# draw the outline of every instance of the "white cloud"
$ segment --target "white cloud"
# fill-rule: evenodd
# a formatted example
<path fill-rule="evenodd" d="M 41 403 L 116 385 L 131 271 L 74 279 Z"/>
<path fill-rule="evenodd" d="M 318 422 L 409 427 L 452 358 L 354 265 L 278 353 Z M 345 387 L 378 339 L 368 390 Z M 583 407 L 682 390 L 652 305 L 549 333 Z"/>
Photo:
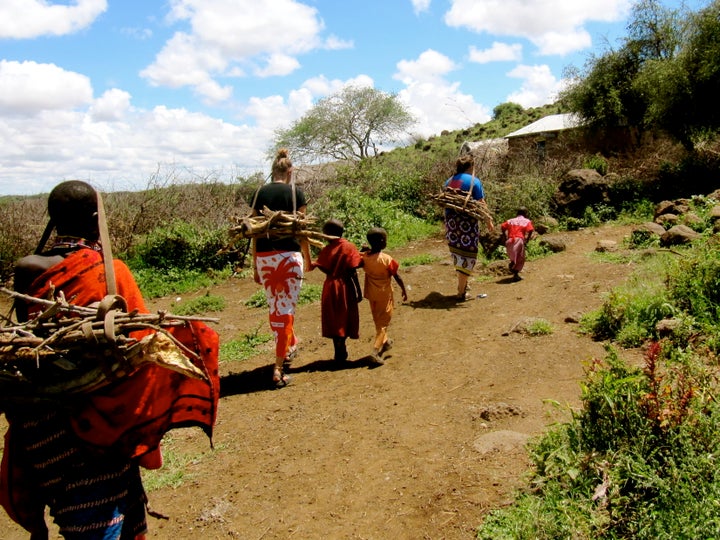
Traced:
<path fill-rule="evenodd" d="M 491 47 L 483 50 L 479 50 L 473 46 L 470 47 L 469 54 L 470 61 L 482 64 L 493 62 L 506 61 L 519 61 L 522 57 L 522 44 L 510 44 L 499 42 L 493 42 Z"/>
<path fill-rule="evenodd" d="M 593 21 L 610 22 L 621 20 L 627 13 L 631 4 L 630 0 L 498 0 L 452 0 L 451 8 L 445 15 L 445 23 L 453 27 L 464 27 L 477 32 L 492 35 L 517 36 L 527 38 L 538 47 L 540 54 L 563 54 L 589 47 L 589 36 L 583 25 Z M 563 35 L 565 39 L 557 39 Z"/>
<path fill-rule="evenodd" d="M 286 75 L 300 66 L 296 56 L 318 48 L 344 48 L 352 45 L 333 36 L 323 43 L 319 35 L 324 28 L 316 9 L 293 0 L 269 0 L 262 2 L 255 0 L 171 0 L 170 22 L 179 24 L 190 23 L 190 32 L 178 31 L 165 45 L 152 64 L 140 73 L 154 85 L 174 87 L 191 86 L 202 95 L 206 88 L 214 88 L 207 82 L 218 77 L 243 74 L 249 70 L 262 76 Z M 204 97 L 216 99 L 217 95 Z"/>
<path fill-rule="evenodd" d="M 264 156 L 257 129 L 246 125 L 236 125 L 203 114 L 161 106 L 150 110 L 137 110 L 130 105 L 128 94 L 112 89 L 85 110 L 47 110 L 32 117 L 18 118 L 6 116 L 0 117 L 0 140 L 2 144 L 2 163 L 0 167 L 0 193 L 36 193 L 49 190 L 55 183 L 68 178 L 88 179 L 103 189 L 140 189 L 161 164 L 181 171 L 186 170 L 218 171 L 240 160 L 247 166 L 246 175 L 264 167 Z"/>
<path fill-rule="evenodd" d="M 332 35 L 325 40 L 324 47 L 329 50 L 337 50 L 350 49 L 354 48 L 354 42 L 351 40 L 344 40 L 336 36 Z"/>
<path fill-rule="evenodd" d="M 403 60 L 397 63 L 398 72 L 392 77 L 403 82 L 407 86 L 398 93 L 399 98 L 407 105 L 412 113 L 418 118 L 419 123 L 412 129 L 423 137 L 438 133 L 444 129 L 452 130 L 479 122 L 484 122 L 490 119 L 487 108 L 475 102 L 474 97 L 459 90 L 460 84 L 456 82 L 448 82 L 444 77 L 458 67 L 449 58 L 433 50 L 426 50 L 414 61 Z"/>
<path fill-rule="evenodd" d="M 46 35 L 64 35 L 72 33 L 87 27 L 93 23 L 95 19 L 107 9 L 107 0 L 76 0 L 73 5 L 54 4 L 41 0 L 1 0 L 0 5 L 0 38 L 21 39 L 33 38 Z"/>
<path fill-rule="evenodd" d="M 112 89 L 107 91 L 93 103 L 89 110 L 92 120 L 96 122 L 109 121 L 116 121 L 121 119 L 130 108 L 130 101 L 131 97 L 128 92 L 118 89 Z"/>
<path fill-rule="evenodd" d="M 44 110 L 63 109 L 69 109 L 88 104 L 92 100 L 93 92 L 90 80 L 85 76 L 77 73 L 64 70 L 53 64 L 40 64 L 32 61 L 20 62 L 0 60 L 0 112 L 11 115 L 32 115 Z"/>
<path fill-rule="evenodd" d="M 540 106 L 555 101 L 564 83 L 556 79 L 547 65 L 539 65 L 533 66 L 521 65 L 508 72 L 509 77 L 524 79 L 519 90 L 508 95 L 506 101 L 517 103 L 526 108 Z"/>
<path fill-rule="evenodd" d="M 291 73 L 300 67 L 298 60 L 294 57 L 277 53 L 269 56 L 266 66 L 263 68 L 255 70 L 255 74 L 261 78 L 273 76 L 282 76 Z"/>
<path fill-rule="evenodd" d="M 407 85 L 415 81 L 433 81 L 443 77 L 448 73 L 456 69 L 456 65 L 449 57 L 431 49 L 429 49 L 420 54 L 417 60 L 402 60 L 397 63 L 398 72 L 392 77 Z"/>
<path fill-rule="evenodd" d="M 430 5 L 432 0 L 411 0 L 413 6 L 413 10 L 416 15 L 429 10 Z"/>
<path fill-rule="evenodd" d="M 70 178 L 85 179 L 102 189 L 142 189 L 160 167 L 170 177 L 182 176 L 185 171 L 196 171 L 204 175 L 234 166 L 232 171 L 220 179 L 229 181 L 239 174 L 247 175 L 268 169 L 265 151 L 269 146 L 277 128 L 285 127 L 308 111 L 318 99 L 349 85 L 372 85 L 374 81 L 364 74 L 347 80 L 331 79 L 321 76 L 309 79 L 285 97 L 280 95 L 251 99 L 241 112 L 243 120 L 233 123 L 182 108 L 158 106 L 150 110 L 135 107 L 128 92 L 113 87 L 94 100 L 88 78 L 51 66 L 2 62 L 0 66 L 0 97 L 14 94 L 15 98 L 0 103 L 0 194 L 48 192 L 58 181 Z M 47 83 L 53 88 L 69 88 L 63 101 L 37 92 L 45 101 L 23 105 L 22 98 L 29 99 L 27 89 L 42 87 Z M 32 75 L 23 86 L 17 83 L 18 76 L 10 76 L 19 69 Z M 34 114 L 18 115 L 5 112 L 21 106 L 34 109 Z M 11 92 L 4 92 L 9 80 L 16 85 Z"/>

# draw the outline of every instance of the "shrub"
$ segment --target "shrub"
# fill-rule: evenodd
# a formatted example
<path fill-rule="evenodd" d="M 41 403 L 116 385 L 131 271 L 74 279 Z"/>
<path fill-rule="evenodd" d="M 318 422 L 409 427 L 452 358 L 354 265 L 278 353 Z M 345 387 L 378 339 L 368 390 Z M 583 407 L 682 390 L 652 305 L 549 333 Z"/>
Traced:
<path fill-rule="evenodd" d="M 589 169 L 593 169 L 603 176 L 607 175 L 608 169 L 608 162 L 602 155 L 596 154 L 585 159 L 583 163 L 583 168 Z"/>
<path fill-rule="evenodd" d="M 594 538 L 601 539 L 714 538 L 720 527 L 714 507 L 720 490 L 720 482 L 715 461 L 720 449 L 720 412 L 713 397 L 717 392 L 717 379 L 699 357 L 675 352 L 671 358 L 660 344 L 655 343 L 647 351 L 644 368 L 632 367 L 620 359 L 614 349 L 608 347 L 605 361 L 593 361 L 588 368 L 582 394 L 582 408 L 572 413 L 571 421 L 557 425 L 529 446 L 534 468 L 528 487 L 519 493 L 513 505 L 491 513 L 478 530 L 478 539 Z"/>
<path fill-rule="evenodd" d="M 220 253 L 227 241 L 226 230 L 206 228 L 182 221 L 177 220 L 168 225 L 155 229 L 148 234 L 143 243 L 136 247 L 133 253 L 134 265 L 163 269 L 172 268 L 190 270 L 222 269 L 231 263 L 231 255 Z"/>
<path fill-rule="evenodd" d="M 697 245 L 694 251 L 686 253 L 684 258 L 680 260 L 675 268 L 669 273 L 667 283 L 669 295 L 680 308 L 697 319 L 700 323 L 715 326 L 720 319 L 720 266 L 718 262 L 720 255 L 720 245 L 715 242 L 705 242 Z"/>
<path fill-rule="evenodd" d="M 388 249 L 404 244 L 409 241 L 427 236 L 437 231 L 437 226 L 404 212 L 393 203 L 381 200 L 364 194 L 358 186 L 339 188 L 327 193 L 326 197 L 314 204 L 312 208 L 313 214 L 323 223 L 330 218 L 336 218 L 344 222 L 345 228 L 344 237 L 358 246 L 366 242 L 366 234 L 369 229 L 377 226 L 385 228 L 388 233 Z"/>
<path fill-rule="evenodd" d="M 180 294 L 208 287 L 230 277 L 229 269 L 219 272 L 205 272 L 197 270 L 188 270 L 173 268 L 164 269 L 148 268 L 132 268 L 133 274 L 140 289 L 145 298 L 157 298 L 173 294 Z"/>

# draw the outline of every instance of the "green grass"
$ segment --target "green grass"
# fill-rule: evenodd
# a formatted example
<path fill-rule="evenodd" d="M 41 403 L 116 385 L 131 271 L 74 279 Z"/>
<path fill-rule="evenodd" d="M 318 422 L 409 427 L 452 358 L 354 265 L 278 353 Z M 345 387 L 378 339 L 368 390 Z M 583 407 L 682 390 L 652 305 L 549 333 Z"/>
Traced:
<path fill-rule="evenodd" d="M 217 295 L 211 295 L 208 291 L 205 295 L 182 302 L 176 305 L 172 310 L 174 314 L 186 316 L 197 315 L 212 312 L 219 312 L 225 309 L 226 305 L 226 302 L 224 297 Z"/>
<path fill-rule="evenodd" d="M 298 305 L 304 305 L 319 301 L 322 293 L 322 286 L 320 285 L 305 283 L 301 288 L 298 301 Z M 245 303 L 246 306 L 255 308 L 264 307 L 268 307 L 264 289 L 258 289 Z"/>
<path fill-rule="evenodd" d="M 580 325 L 598 339 L 606 340 L 606 358 L 589 362 L 582 386 L 582 407 L 569 411 L 572 421 L 557 424 L 529 446 L 533 468 L 525 486 L 517 492 L 513 504 L 489 513 L 477 531 L 477 538 L 522 540 L 551 539 L 647 540 L 685 538 L 720 538 L 720 473 L 716 463 L 720 460 L 720 409 L 716 397 L 720 392 L 717 366 L 720 302 L 720 242 L 698 241 L 678 255 L 660 251 L 655 256 L 642 258 L 628 282 L 608 293 L 601 308 L 585 316 Z M 644 346 L 645 360 L 641 367 L 623 360 L 614 344 L 630 347 Z M 677 323 L 670 335 L 657 336 L 656 325 L 660 319 L 672 317 Z"/>
<path fill-rule="evenodd" d="M 228 362 L 236 362 L 245 360 L 257 354 L 257 348 L 273 339 L 273 335 L 266 333 L 259 333 L 259 326 L 253 333 L 244 335 L 239 339 L 225 341 L 220 344 L 219 359 L 221 363 Z"/>
<path fill-rule="evenodd" d="M 404 258 L 400 260 L 400 267 L 406 268 L 414 266 L 432 264 L 442 259 L 440 257 L 429 254 L 419 254 L 413 256 Z"/>
<path fill-rule="evenodd" d="M 550 335 L 554 332 L 554 328 L 552 324 L 548 321 L 544 319 L 540 318 L 536 318 L 529 323 L 526 328 L 527 333 L 532 336 Z"/>
<path fill-rule="evenodd" d="M 170 432 L 164 436 L 162 443 L 163 465 L 160 469 L 153 470 L 141 469 L 143 485 L 146 491 L 150 492 L 166 488 L 175 489 L 179 487 L 186 481 L 192 478 L 192 473 L 188 471 L 189 466 L 197 463 L 212 455 L 213 451 L 208 446 L 208 450 L 198 453 L 187 453 L 182 450 L 177 434 Z M 197 432 L 203 437 L 203 433 Z"/>

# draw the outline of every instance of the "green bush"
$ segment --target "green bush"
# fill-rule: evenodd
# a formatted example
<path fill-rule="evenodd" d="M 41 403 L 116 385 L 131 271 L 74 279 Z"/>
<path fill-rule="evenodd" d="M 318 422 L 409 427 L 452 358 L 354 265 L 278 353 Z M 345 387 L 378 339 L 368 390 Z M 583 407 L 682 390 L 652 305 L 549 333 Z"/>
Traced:
<path fill-rule="evenodd" d="M 720 319 L 720 263 L 720 245 L 716 242 L 705 242 L 696 245 L 695 249 L 685 254 L 674 269 L 668 276 L 667 284 L 670 297 L 682 310 L 691 315 L 702 324 L 717 326 Z"/>
<path fill-rule="evenodd" d="M 204 228 L 194 224 L 178 220 L 171 223 L 167 226 L 156 228 L 146 236 L 144 241 L 133 250 L 133 260 L 136 266 L 142 266 L 163 269 L 172 268 L 190 270 L 222 269 L 231 263 L 231 255 L 219 253 L 227 243 L 227 231 L 223 229 Z"/>
<path fill-rule="evenodd" d="M 131 267 L 132 271 L 136 281 L 142 293 L 145 298 L 157 298 L 174 294 L 183 294 L 187 292 L 209 287 L 230 277 L 230 269 L 225 269 L 219 272 L 207 272 L 196 270 L 187 270 L 175 268 L 163 269 L 141 267 L 137 268 Z"/>
<path fill-rule="evenodd" d="M 608 162 L 602 155 L 596 154 L 587 158 L 586 158 L 583 164 L 583 168 L 589 169 L 593 169 L 603 176 L 607 175 L 608 169 Z"/>
<path fill-rule="evenodd" d="M 582 394 L 582 408 L 573 412 L 571 421 L 557 425 L 529 446 L 534 469 L 527 487 L 520 492 L 511 506 L 492 512 L 479 528 L 477 537 L 484 539 L 524 539 L 587 538 L 599 539 L 716 538 L 720 529 L 720 522 L 716 508 L 720 486 L 716 460 L 720 453 L 720 412 L 713 397 L 718 390 L 713 368 L 705 365 L 699 357 L 675 352 L 671 359 L 657 342 L 648 349 L 644 368 L 632 367 L 620 359 L 614 349 L 610 348 L 604 362 L 594 361 L 588 368 Z"/>
<path fill-rule="evenodd" d="M 313 205 L 312 212 L 322 223 L 331 218 L 341 219 L 345 226 L 344 237 L 358 247 L 365 243 L 367 231 L 373 227 L 384 227 L 388 234 L 388 248 L 391 249 L 416 239 L 426 237 L 438 231 L 438 226 L 404 212 L 393 203 L 381 200 L 367 195 L 357 186 L 339 188 L 328 192 L 324 198 Z"/>

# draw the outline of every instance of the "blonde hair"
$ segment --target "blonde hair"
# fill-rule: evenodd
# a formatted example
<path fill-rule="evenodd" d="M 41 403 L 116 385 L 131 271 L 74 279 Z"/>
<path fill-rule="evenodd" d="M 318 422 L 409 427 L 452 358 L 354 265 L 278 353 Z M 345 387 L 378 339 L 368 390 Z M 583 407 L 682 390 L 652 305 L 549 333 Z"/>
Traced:
<path fill-rule="evenodd" d="M 289 157 L 289 152 L 287 148 L 282 148 L 277 151 L 275 159 L 273 162 L 271 171 L 273 179 L 285 177 L 292 168 L 293 167 L 292 162 Z"/>

